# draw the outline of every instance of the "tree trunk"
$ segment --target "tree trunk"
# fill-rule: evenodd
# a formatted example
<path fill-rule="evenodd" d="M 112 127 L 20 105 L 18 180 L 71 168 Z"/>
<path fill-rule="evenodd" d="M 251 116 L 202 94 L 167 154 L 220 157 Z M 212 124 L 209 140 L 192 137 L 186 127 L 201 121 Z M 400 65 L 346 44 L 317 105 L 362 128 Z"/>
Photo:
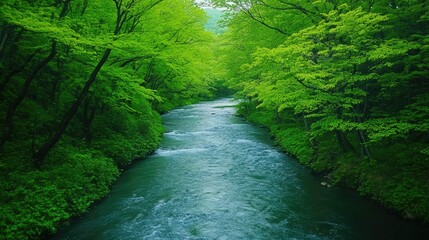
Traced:
<path fill-rule="evenodd" d="M 85 99 L 83 106 L 83 111 L 82 122 L 85 139 L 88 145 L 92 143 L 92 138 L 91 125 L 95 117 L 97 111 L 98 105 L 99 104 L 94 103 L 92 104 L 93 106 L 91 107 L 91 100 L 87 98 Z"/>
<path fill-rule="evenodd" d="M 83 100 L 89 91 L 92 85 L 96 79 L 99 72 L 108 59 L 112 49 L 107 48 L 102 57 L 92 72 L 89 78 L 86 82 L 83 88 L 71 106 L 67 111 L 49 139 L 33 154 L 33 158 L 34 162 L 37 167 L 41 167 L 43 164 L 45 158 L 54 145 L 58 142 L 62 135 L 65 131 L 70 122 L 78 110 Z M 130 19 L 131 11 L 128 11 L 137 3 L 134 1 L 127 2 L 126 7 L 121 0 L 112 0 L 115 4 L 116 9 L 117 13 L 115 27 L 113 34 L 115 36 L 119 34 L 124 24 Z M 158 0 L 146 7 L 143 11 L 147 11 L 164 0 Z M 67 0 L 64 6 L 69 7 Z M 62 11 L 65 15 L 68 11 Z"/>
<path fill-rule="evenodd" d="M 342 152 L 344 153 L 347 152 L 347 148 L 344 143 L 343 140 L 343 139 L 340 132 L 339 131 L 335 131 L 335 133 L 337 140 Z"/>
<path fill-rule="evenodd" d="M 2 31 L 0 35 L 0 60 L 2 57 L 3 49 L 4 49 L 6 41 L 8 38 L 9 34 L 9 30 L 7 26 L 5 26 Z"/>
<path fill-rule="evenodd" d="M 366 137 L 365 136 L 363 132 L 359 130 L 356 130 L 357 135 L 359 142 L 361 146 L 361 155 L 364 157 L 369 157 L 367 158 L 371 159 L 371 153 L 367 145 Z"/>
<path fill-rule="evenodd" d="M 306 117 L 305 113 L 303 113 L 302 116 L 304 124 L 305 129 L 307 133 L 310 137 L 310 140 L 309 138 L 313 151 L 314 151 L 313 158 L 315 161 L 318 157 L 319 151 L 319 144 L 317 140 L 317 139 L 311 137 L 311 130 L 310 125 L 307 118 Z"/>
<path fill-rule="evenodd" d="M 39 149 L 33 156 L 34 162 L 37 167 L 41 167 L 43 164 L 43 162 L 48 153 L 61 137 L 65 131 L 67 127 L 79 108 L 84 98 L 89 91 L 91 86 L 94 82 L 99 72 L 108 59 L 112 49 L 106 49 L 101 59 L 98 63 L 95 68 L 92 72 L 88 80 L 79 94 L 77 98 L 63 117 L 60 123 L 56 128 L 54 132 L 51 136 Z"/>
<path fill-rule="evenodd" d="M 36 54 L 37 51 L 31 55 L 26 59 L 22 65 L 12 70 L 5 76 L 3 81 L 0 84 L 0 94 L 2 93 L 10 81 L 13 76 L 19 73 L 24 70 L 28 63 L 33 59 Z"/>
<path fill-rule="evenodd" d="M 88 0 L 84 0 L 83 3 L 80 15 L 83 16 L 85 13 L 88 6 Z"/>
<path fill-rule="evenodd" d="M 27 94 L 32 81 L 42 68 L 48 64 L 55 56 L 57 52 L 56 47 L 57 43 L 55 40 L 52 42 L 50 54 L 44 59 L 35 66 L 31 73 L 27 77 L 21 90 L 13 101 L 9 105 L 5 120 L 4 133 L 0 140 L 0 148 L 10 139 L 13 132 L 13 118 L 17 109 Z"/>
<path fill-rule="evenodd" d="M 357 138 L 361 148 L 361 156 L 364 157 L 368 157 L 370 160 L 371 158 L 371 153 L 367 145 L 367 143 L 366 136 L 364 132 L 360 130 L 356 130 L 356 132 Z M 363 122 L 362 118 L 359 113 L 358 115 L 359 109 L 360 108 L 356 109 L 357 107 L 356 108 L 352 108 L 352 110 L 355 116 L 354 121 L 358 123 L 362 123 Z M 362 109 L 363 114 L 362 114 L 364 119 L 365 119 L 367 114 L 368 114 L 368 101 L 367 96 L 364 101 L 363 110 Z"/>
<path fill-rule="evenodd" d="M 348 140 L 344 133 L 338 130 L 335 130 L 335 132 L 338 142 L 343 153 L 350 152 L 348 151 L 355 152 L 356 152 L 355 148 L 353 146 Z"/>

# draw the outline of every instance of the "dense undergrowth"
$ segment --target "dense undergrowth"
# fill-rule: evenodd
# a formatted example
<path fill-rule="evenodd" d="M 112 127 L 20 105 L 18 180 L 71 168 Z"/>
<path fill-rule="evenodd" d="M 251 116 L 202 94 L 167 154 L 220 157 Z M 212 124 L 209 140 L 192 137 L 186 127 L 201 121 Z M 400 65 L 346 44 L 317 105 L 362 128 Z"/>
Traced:
<path fill-rule="evenodd" d="M 359 193 L 375 200 L 409 218 L 429 220 L 429 136 L 429 80 L 429 2 L 420 0 L 398 1 L 385 0 L 375 1 L 357 1 L 335 0 L 331 1 L 283 0 L 256 1 L 252 0 L 211 0 L 216 4 L 231 11 L 231 15 L 226 19 L 227 27 L 220 50 L 224 53 L 222 64 L 225 70 L 226 84 L 237 92 L 237 97 L 244 100 L 239 111 L 250 120 L 268 127 L 279 145 L 305 165 L 328 178 L 331 183 L 356 189 Z"/>
<path fill-rule="evenodd" d="M 79 216 L 88 210 L 93 203 L 105 196 L 123 169 L 154 151 L 158 145 L 163 131 L 160 113 L 212 96 L 219 82 L 215 83 L 213 44 L 215 36 L 204 28 L 207 18 L 203 10 L 197 7 L 193 0 L 64 0 L 60 1 L 42 0 L 1 0 L 0 8 L 0 239 L 37 239 L 50 236 L 74 217 Z"/>
<path fill-rule="evenodd" d="M 403 142 L 376 144 L 370 146 L 373 151 L 373 159 L 364 159 L 358 153 L 342 153 L 333 134 L 326 134 L 317 139 L 319 148 L 313 149 L 309 133 L 305 130 L 305 126 L 293 119 L 283 121 L 277 114 L 250 107 L 253 104 L 243 103 L 238 112 L 252 122 L 267 127 L 275 138 L 276 142 L 283 150 L 297 158 L 299 162 L 311 169 L 316 173 L 324 175 L 331 184 L 356 189 L 361 195 L 366 196 L 378 202 L 408 219 L 418 219 L 429 222 L 429 181 L 427 175 L 429 168 L 429 159 L 426 155 L 417 151 L 422 147 L 422 143 L 414 142 Z M 351 142 L 357 148 L 358 142 Z"/>
<path fill-rule="evenodd" d="M 87 212 L 94 203 L 107 195 L 112 185 L 126 168 L 136 161 L 140 160 L 153 152 L 159 145 L 163 131 L 160 114 L 151 108 L 149 102 L 143 101 L 140 106 L 132 106 L 143 111 L 131 114 L 123 111 L 108 111 L 95 117 L 91 130 L 92 139 L 89 143 L 80 130 L 70 129 L 54 149 L 50 152 L 42 168 L 34 166 L 30 148 L 31 142 L 23 139 L 7 142 L 0 156 L 1 161 L 0 168 L 0 239 L 28 239 L 50 237 L 63 227 L 68 224 L 71 218 L 78 217 Z M 196 98 L 188 100 L 188 104 L 200 101 Z M 178 107 L 177 102 L 168 106 Z M 77 121 L 73 123 L 79 125 Z"/>
<path fill-rule="evenodd" d="M 17 239 L 36 238 L 53 234 L 71 218 L 81 215 L 88 210 L 92 203 L 103 197 L 108 193 L 111 186 L 124 168 L 135 160 L 144 157 L 156 149 L 161 138 L 162 128 L 159 114 L 152 110 L 147 109 L 146 114 L 129 114 L 122 112 L 118 119 L 111 118 L 116 113 L 108 111 L 94 120 L 93 139 L 89 144 L 85 139 L 74 136 L 78 131 L 71 129 L 58 145 L 49 153 L 42 168 L 38 168 L 33 165 L 28 145 L 32 143 L 24 140 L 17 140 L 6 143 L 2 152 L 0 171 L 1 194 L 0 199 L 1 208 L 0 213 L 0 239 Z M 109 121 L 104 121 L 109 117 Z"/>

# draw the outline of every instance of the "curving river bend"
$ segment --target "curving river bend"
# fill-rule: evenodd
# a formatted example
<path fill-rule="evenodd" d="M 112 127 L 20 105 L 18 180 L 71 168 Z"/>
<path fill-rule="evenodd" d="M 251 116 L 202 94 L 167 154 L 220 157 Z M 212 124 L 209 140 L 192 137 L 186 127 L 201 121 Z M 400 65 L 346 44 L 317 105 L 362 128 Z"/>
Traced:
<path fill-rule="evenodd" d="M 57 236 L 57 239 L 424 239 L 429 236 L 429 230 L 422 224 L 405 221 L 370 201 L 358 197 L 355 193 L 336 188 L 325 188 L 320 185 L 321 179 L 313 175 L 293 159 L 277 150 L 266 131 L 254 126 L 235 116 L 234 102 L 228 98 L 189 106 L 169 112 L 162 117 L 166 131 L 159 150 L 155 154 L 140 162 L 123 174 L 107 198 Z"/>

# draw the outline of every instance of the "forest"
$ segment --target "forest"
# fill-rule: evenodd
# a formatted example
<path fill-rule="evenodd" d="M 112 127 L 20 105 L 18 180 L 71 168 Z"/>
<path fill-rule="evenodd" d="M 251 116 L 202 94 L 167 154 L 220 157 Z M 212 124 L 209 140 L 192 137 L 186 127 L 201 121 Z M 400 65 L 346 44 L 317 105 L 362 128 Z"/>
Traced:
<path fill-rule="evenodd" d="M 214 4 L 230 10 L 227 31 L 222 38 L 219 48 L 226 84 L 233 89 L 242 101 L 239 112 L 251 121 L 268 127 L 281 148 L 293 155 L 302 163 L 318 173 L 326 176 L 331 183 L 355 189 L 362 195 L 369 197 L 398 212 L 406 218 L 429 220 L 429 78 L 429 2 L 422 0 L 397 1 L 393 0 L 321 0 L 315 1 L 299 0 L 295 1 L 281 0 L 216 0 Z"/>
<path fill-rule="evenodd" d="M 87 211 L 90 205 L 107 194 L 111 185 L 123 170 L 136 159 L 141 159 L 156 149 L 163 131 L 161 123 L 160 114 L 176 107 L 211 97 L 215 94 L 215 76 L 211 75 L 215 60 L 212 47 L 214 35 L 204 29 L 207 15 L 190 0 L 27 0 L 1 0 L 0 5 L 0 117 L 1 121 L 0 144 L 0 239 L 14 239 L 37 238 L 53 234 L 69 219 Z"/>
<path fill-rule="evenodd" d="M 163 131 L 160 114 L 178 107 L 234 92 L 240 101 L 238 113 L 252 122 L 267 127 L 280 147 L 318 174 L 325 176 L 330 183 L 353 189 L 410 219 L 429 221 L 429 96 L 429 2 L 422 0 L 211 0 L 211 5 L 225 12 L 222 21 L 222 28 L 213 26 L 204 10 L 194 0 L 0 0 L 0 239 L 33 239 L 50 237 L 71 220 L 88 211 L 92 204 L 106 196 L 118 176 L 135 162 L 152 153 L 160 142 Z"/>

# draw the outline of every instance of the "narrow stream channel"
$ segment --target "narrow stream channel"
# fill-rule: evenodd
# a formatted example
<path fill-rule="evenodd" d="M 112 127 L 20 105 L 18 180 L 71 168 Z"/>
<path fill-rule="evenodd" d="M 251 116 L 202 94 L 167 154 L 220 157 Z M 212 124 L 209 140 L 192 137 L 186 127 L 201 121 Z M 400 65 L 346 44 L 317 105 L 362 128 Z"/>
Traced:
<path fill-rule="evenodd" d="M 250 124 L 234 115 L 235 111 L 231 99 L 222 99 L 189 106 L 169 112 L 163 116 L 166 132 L 160 147 L 155 154 L 140 162 L 123 174 L 107 198 L 57 236 L 57 239 L 429 239 L 429 230 L 426 225 L 403 220 L 369 200 L 358 197 L 355 193 L 343 189 L 322 187 L 320 178 L 312 175 L 295 160 L 276 149 L 265 130 Z"/>

